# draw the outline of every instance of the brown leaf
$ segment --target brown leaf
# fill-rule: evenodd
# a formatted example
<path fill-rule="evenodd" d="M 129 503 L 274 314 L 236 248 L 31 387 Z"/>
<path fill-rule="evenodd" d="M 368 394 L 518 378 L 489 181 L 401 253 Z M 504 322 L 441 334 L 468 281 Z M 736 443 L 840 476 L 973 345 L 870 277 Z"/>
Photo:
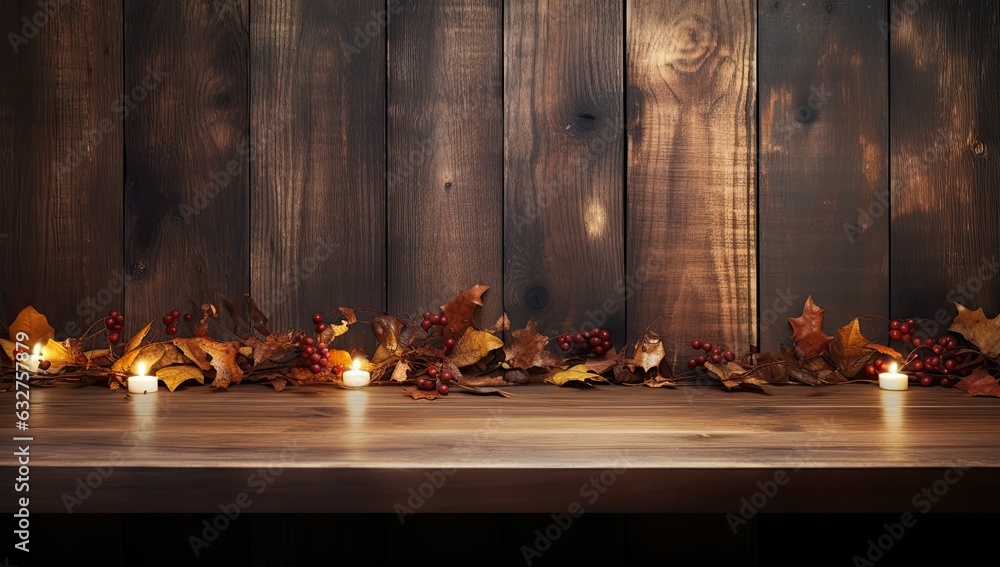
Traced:
<path fill-rule="evenodd" d="M 480 297 L 489 289 L 489 286 L 479 284 L 461 292 L 456 299 L 441 307 L 449 322 L 444 330 L 444 337 L 458 339 L 474 322 L 475 309 L 484 305 Z"/>
<path fill-rule="evenodd" d="M 275 376 L 270 378 L 269 377 L 269 381 L 276 391 L 280 392 L 284 389 L 288 381 L 285 377 L 281 376 Z"/>
<path fill-rule="evenodd" d="M 546 350 L 545 346 L 550 338 L 540 334 L 536 331 L 537 325 L 533 320 L 529 320 L 525 328 L 511 331 L 511 340 L 504 347 L 506 361 L 512 368 L 528 369 L 535 367 L 550 368 L 557 365 L 561 362 L 558 356 Z"/>
<path fill-rule="evenodd" d="M 644 371 L 648 371 L 653 368 L 658 367 L 666 354 L 661 336 L 651 331 L 647 331 L 642 339 L 635 344 L 635 351 L 632 358 L 636 366 L 642 367 Z"/>
<path fill-rule="evenodd" d="M 461 367 L 474 364 L 487 356 L 490 352 L 503 346 L 502 340 L 488 332 L 469 329 L 461 336 L 448 358 L 457 366 Z"/>
<path fill-rule="evenodd" d="M 750 376 L 758 379 L 765 383 L 771 384 L 788 383 L 788 373 L 784 364 L 780 363 L 771 353 L 758 353 L 750 356 L 750 364 L 755 367 L 750 371 Z"/>
<path fill-rule="evenodd" d="M 396 358 L 396 355 L 379 345 L 371 359 L 371 364 L 378 364 L 389 361 Z"/>
<path fill-rule="evenodd" d="M 353 309 L 346 307 L 341 307 L 337 310 L 344 316 L 345 321 L 342 322 L 347 325 L 351 325 L 357 321 L 356 315 Z"/>
<path fill-rule="evenodd" d="M 208 324 L 209 318 L 214 318 L 218 316 L 218 312 L 216 308 L 213 304 L 206 303 L 201 305 L 201 307 L 203 314 L 195 330 L 195 335 L 198 337 L 207 337 L 209 333 Z"/>
<path fill-rule="evenodd" d="M 394 369 L 391 377 L 391 381 L 398 382 L 403 382 L 407 380 L 407 373 L 410 368 L 408 363 L 404 360 L 399 360 Z"/>
<path fill-rule="evenodd" d="M 391 352 L 396 352 L 399 348 L 399 342 L 400 334 L 405 326 L 399 319 L 388 315 L 384 315 L 373 318 L 371 323 L 373 332 L 379 345 Z"/>
<path fill-rule="evenodd" d="M 138 365 L 142 365 L 147 373 L 152 366 L 161 358 L 166 351 L 174 347 L 170 343 L 152 343 L 140 347 L 127 352 L 112 365 L 112 370 L 117 373 L 128 375 L 135 375 L 138 371 Z"/>
<path fill-rule="evenodd" d="M 829 354 L 837 366 L 838 371 L 845 376 L 856 376 L 874 356 L 872 350 L 868 348 L 869 340 L 862 335 L 858 318 L 853 318 L 851 322 L 838 329 L 836 337 L 829 344 Z"/>
<path fill-rule="evenodd" d="M 403 390 L 415 400 L 423 399 L 432 400 L 436 399 L 440 396 L 436 390 L 407 389 Z"/>
<path fill-rule="evenodd" d="M 262 362 L 267 361 L 278 361 L 284 359 L 291 353 L 298 348 L 298 342 L 294 338 L 295 335 L 291 333 L 284 333 L 280 334 L 271 334 L 266 336 L 264 342 L 252 336 L 247 339 L 246 344 L 253 349 L 253 365 L 256 366 Z"/>
<path fill-rule="evenodd" d="M 46 344 L 49 339 L 54 339 L 55 335 L 54 329 L 49 325 L 46 317 L 37 311 L 32 306 L 28 306 L 21 311 L 8 329 L 10 341 L 21 342 L 28 345 L 30 352 L 35 344 Z M 18 333 L 23 333 L 28 338 L 18 341 Z"/>
<path fill-rule="evenodd" d="M 904 360 L 904 357 L 901 353 L 890 347 L 879 343 L 868 343 L 865 347 L 879 353 L 889 356 L 897 360 L 897 361 Z"/>
<path fill-rule="evenodd" d="M 125 347 L 124 352 L 128 352 L 138 348 L 141 344 L 142 341 L 150 330 L 151 328 L 152 322 L 144 327 L 137 333 L 127 342 Z"/>
<path fill-rule="evenodd" d="M 646 380 L 641 384 L 649 387 L 658 388 L 662 387 L 677 388 L 677 383 L 670 379 L 663 378 L 659 376 L 657 376 Z"/>
<path fill-rule="evenodd" d="M 163 368 L 173 365 L 179 364 L 186 365 L 192 362 L 185 357 L 179 349 L 170 344 L 163 352 L 159 359 L 152 363 L 146 372 L 149 374 L 154 373 Z"/>
<path fill-rule="evenodd" d="M 988 319 L 981 308 L 973 311 L 956 302 L 958 314 L 949 328 L 949 331 L 958 333 L 974 344 L 983 354 L 992 358 L 1000 357 L 1000 316 Z"/>
<path fill-rule="evenodd" d="M 705 367 L 709 373 L 719 379 L 727 390 L 746 387 L 749 389 L 757 391 L 763 391 L 762 386 L 767 385 L 766 381 L 748 374 L 742 366 L 735 362 L 726 362 L 723 364 L 715 364 L 711 362 L 706 362 Z"/>
<path fill-rule="evenodd" d="M 178 338 L 173 340 L 173 344 L 182 350 L 186 356 L 197 364 L 201 369 L 206 370 L 205 364 L 207 360 L 210 367 L 216 369 L 216 377 L 210 385 L 214 388 L 226 389 L 232 382 L 237 384 L 242 380 L 243 372 L 238 365 L 236 359 L 240 345 L 235 342 L 224 342 L 202 337 Z"/>
<path fill-rule="evenodd" d="M 202 370 L 198 366 L 187 364 L 189 365 L 179 365 L 169 366 L 159 369 L 155 374 L 158 380 L 163 381 L 169 391 L 173 392 L 179 385 L 188 380 L 195 380 L 202 384 L 204 383 L 204 375 Z"/>
<path fill-rule="evenodd" d="M 584 366 L 592 372 L 602 375 L 619 363 L 619 357 L 616 350 L 613 346 L 603 357 L 590 359 L 584 362 Z"/>
<path fill-rule="evenodd" d="M 1000 397 L 1000 386 L 996 377 L 990 375 L 988 371 L 982 368 L 978 368 L 970 375 L 961 379 L 954 387 L 961 389 L 974 396 Z"/>
<path fill-rule="evenodd" d="M 506 313 L 503 313 L 496 322 L 496 323 L 488 330 L 495 333 L 509 330 L 510 326 L 510 322 L 508 317 Z"/>
<path fill-rule="evenodd" d="M 833 337 L 824 333 L 822 327 L 825 310 L 818 307 L 813 301 L 810 294 L 805 302 L 801 316 L 788 319 L 793 329 L 792 339 L 796 346 L 796 355 L 801 359 L 813 357 L 822 354 Z"/>

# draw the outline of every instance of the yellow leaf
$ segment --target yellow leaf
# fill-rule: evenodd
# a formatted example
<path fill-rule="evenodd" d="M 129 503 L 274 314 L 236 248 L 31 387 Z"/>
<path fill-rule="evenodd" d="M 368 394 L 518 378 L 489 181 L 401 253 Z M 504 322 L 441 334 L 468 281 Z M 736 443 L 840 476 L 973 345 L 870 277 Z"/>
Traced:
<path fill-rule="evenodd" d="M 197 380 L 200 384 L 204 384 L 204 376 L 203 372 L 198 366 L 192 365 L 174 365 L 159 369 L 156 373 L 157 378 L 165 384 L 171 392 L 184 382 L 191 379 Z"/>
<path fill-rule="evenodd" d="M 400 360 L 396 365 L 392 374 L 391 380 L 395 382 L 402 382 L 407 380 L 407 372 L 409 369 L 408 363 L 404 360 Z"/>
<path fill-rule="evenodd" d="M 133 350 L 126 353 L 112 365 L 112 370 L 116 372 L 131 375 L 133 367 L 136 367 L 140 363 L 144 364 L 147 371 L 169 350 L 174 347 L 169 343 L 153 343 Z"/>
<path fill-rule="evenodd" d="M 35 343 L 45 344 L 49 339 L 53 339 L 55 335 L 54 330 L 48 323 L 46 317 L 37 311 L 33 307 L 29 306 L 22 310 L 14 321 L 9 327 L 9 338 L 13 341 L 17 341 L 28 345 L 30 351 Z M 18 341 L 18 333 L 22 333 L 27 336 Z"/>
<path fill-rule="evenodd" d="M 603 382 L 608 382 L 603 376 L 589 372 L 585 364 L 581 364 L 572 367 L 566 370 L 558 371 L 551 374 L 545 378 L 544 382 L 555 384 L 561 386 L 573 381 L 585 381 L 589 380 Z"/>
<path fill-rule="evenodd" d="M 491 333 L 468 328 L 455 346 L 449 358 L 455 366 L 460 367 L 475 364 L 493 350 L 503 347 L 503 341 Z"/>
<path fill-rule="evenodd" d="M 131 338 L 126 344 L 124 352 L 128 352 L 138 348 L 144 338 L 151 328 L 152 323 L 149 323 L 142 329 Z"/>
<path fill-rule="evenodd" d="M 327 356 L 329 362 L 328 367 L 331 368 L 337 365 L 343 366 L 347 369 L 351 368 L 353 364 L 353 359 L 348 351 L 336 349 L 330 349 L 329 353 Z"/>

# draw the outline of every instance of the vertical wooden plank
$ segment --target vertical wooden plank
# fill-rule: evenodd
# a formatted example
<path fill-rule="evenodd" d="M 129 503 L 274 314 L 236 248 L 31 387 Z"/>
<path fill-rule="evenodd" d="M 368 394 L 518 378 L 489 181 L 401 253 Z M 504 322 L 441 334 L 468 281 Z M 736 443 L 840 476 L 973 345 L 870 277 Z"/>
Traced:
<path fill-rule="evenodd" d="M 952 0 L 932 3 L 892 2 L 888 28 L 890 34 L 892 186 L 892 313 L 896 316 L 928 317 L 925 330 L 933 335 L 947 328 L 956 312 L 951 302 L 959 302 L 972 309 L 982 307 L 989 317 L 1000 313 L 1000 230 L 996 227 L 1000 212 L 1000 130 L 1000 65 L 995 54 L 1000 40 L 1000 4 L 993 2 L 963 2 Z"/>
<path fill-rule="evenodd" d="M 126 265 L 132 280 L 127 289 L 127 314 L 133 328 L 161 318 L 169 309 L 194 310 L 204 301 L 216 302 L 218 293 L 230 299 L 241 297 L 249 285 L 248 232 L 248 153 L 245 149 L 248 132 L 248 29 L 246 0 L 229 0 L 213 3 L 174 0 L 156 3 L 126 0 L 125 76 L 126 100 L 126 136 L 125 235 Z M 191 333 L 183 324 L 179 334 Z"/>
<path fill-rule="evenodd" d="M 625 340 L 624 244 L 623 221 L 624 196 L 623 5 L 613 2 L 585 3 L 568 0 L 505 2 L 505 305 L 514 326 L 523 326 L 529 318 L 539 322 L 539 330 L 550 333 L 593 327 L 609 328 L 618 347 Z"/>
<path fill-rule="evenodd" d="M 252 292 L 276 329 L 294 326 L 310 328 L 312 312 L 330 312 L 341 306 L 384 308 L 385 241 L 384 164 L 385 62 L 384 29 L 388 15 L 385 3 L 378 0 L 354 0 L 347 2 L 272 1 L 252 0 L 252 231 Z M 362 336 L 342 337 L 340 346 L 374 345 L 366 328 Z"/>
<path fill-rule="evenodd" d="M 888 315 L 888 209 L 887 136 L 888 128 L 887 43 L 876 25 L 885 15 L 886 5 L 883 0 L 863 3 L 837 3 L 821 0 L 802 2 L 760 2 L 760 285 L 762 350 L 775 350 L 780 342 L 790 343 L 787 317 L 798 316 L 808 295 L 825 310 L 828 333 L 859 315 Z M 885 333 L 885 321 L 877 322 L 878 337 Z"/>
<path fill-rule="evenodd" d="M 122 124 L 116 105 L 122 93 L 121 2 L 102 0 L 46 4 L 25 0 L 5 3 L 0 8 L 0 26 L 5 40 L 0 50 L 0 254 L 4 271 L 0 283 L 0 320 L 10 323 L 21 308 L 31 304 L 48 316 L 59 337 L 79 336 L 90 322 L 101 317 L 109 309 L 122 307 L 123 297 L 121 234 Z"/>
<path fill-rule="evenodd" d="M 491 325 L 501 313 L 503 277 L 502 265 L 502 168 L 503 152 L 501 90 L 501 6 L 499 0 L 421 2 L 400 0 L 388 4 L 393 13 L 390 26 L 388 108 L 388 311 L 420 319 L 420 313 L 447 303 L 461 290 L 481 282 L 492 287 L 484 298 L 481 321 Z"/>
<path fill-rule="evenodd" d="M 628 158 L 628 271 L 642 271 L 646 278 L 629 304 L 629 335 L 635 339 L 656 317 L 667 316 L 668 346 L 685 353 L 685 344 L 693 338 L 710 339 L 744 351 L 756 339 L 755 171 L 756 13 L 750 0 L 674 1 L 629 0 L 627 30 L 629 139 Z"/>

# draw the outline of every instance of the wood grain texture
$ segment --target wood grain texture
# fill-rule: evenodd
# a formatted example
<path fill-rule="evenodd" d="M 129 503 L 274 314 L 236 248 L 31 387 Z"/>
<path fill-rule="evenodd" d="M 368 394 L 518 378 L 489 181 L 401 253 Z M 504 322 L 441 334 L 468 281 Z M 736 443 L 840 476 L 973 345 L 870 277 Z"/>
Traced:
<path fill-rule="evenodd" d="M 385 90 L 384 3 L 371 0 L 344 2 L 271 1 L 252 0 L 252 172 L 251 289 L 275 328 L 311 327 L 312 312 L 330 313 L 340 306 L 384 308 L 385 270 L 384 132 Z M 341 346 L 375 345 L 366 329 L 364 335 L 352 332 L 341 340 Z"/>
<path fill-rule="evenodd" d="M 624 243 L 623 222 L 624 197 L 623 32 L 623 8 L 618 2 L 583 3 L 570 0 L 505 1 L 504 23 L 505 83 L 505 118 L 504 299 L 513 327 L 522 327 L 531 318 L 539 323 L 539 331 L 550 335 L 575 329 L 609 328 L 618 347 L 625 339 Z"/>
<path fill-rule="evenodd" d="M 791 344 L 788 317 L 798 316 L 808 295 L 826 311 L 826 326 L 829 333 L 860 315 L 888 316 L 889 257 L 888 126 L 887 41 L 877 30 L 876 23 L 885 16 L 886 2 L 836 3 L 815 0 L 806 2 L 764 2 L 760 4 L 760 199 L 759 238 L 760 252 L 761 350 L 776 351 L 780 343 Z M 886 332 L 884 319 L 863 330 L 876 338 Z"/>
<path fill-rule="evenodd" d="M 502 198 L 503 129 L 501 47 L 501 5 L 499 0 L 449 0 L 437 2 L 400 1 L 390 23 L 388 109 L 388 304 L 390 312 L 420 320 L 424 310 L 435 310 L 455 297 L 458 292 L 478 283 L 489 285 L 479 320 L 489 326 L 502 314 L 503 267 Z"/>
<path fill-rule="evenodd" d="M 46 10 L 34 1 L 5 2 L 0 9 L 0 29 L 5 39 L 0 50 L 0 261 L 5 268 L 0 283 L 0 320 L 9 324 L 21 309 L 31 304 L 44 313 L 60 337 L 79 336 L 90 322 L 123 305 L 121 230 L 122 176 L 122 122 L 116 110 L 122 91 L 121 3 L 104 0 L 89 0 L 69 3 L 55 3 Z"/>
<path fill-rule="evenodd" d="M 668 333 L 667 347 L 689 352 L 686 343 L 694 338 L 707 339 L 745 352 L 756 339 L 755 118 L 755 47 L 756 15 L 753 3 L 746 0 L 719 0 L 710 2 L 630 0 L 627 7 L 628 111 L 628 272 L 643 276 L 628 304 L 629 336 L 638 337 L 657 317 L 670 317 L 652 326 Z"/>
<path fill-rule="evenodd" d="M 940 504 L 940 511 L 1000 511 L 1000 497 L 988 487 L 1000 480 L 1000 443 L 994 433 L 1000 424 L 1000 400 L 970 397 L 958 390 L 918 388 L 905 392 L 883 391 L 871 384 L 854 383 L 822 388 L 791 386 L 770 388 L 771 396 L 729 394 L 715 388 L 687 387 L 672 391 L 606 386 L 583 391 L 539 385 L 518 387 L 510 400 L 456 393 L 435 402 L 414 402 L 396 386 L 375 386 L 357 392 L 316 385 L 275 393 L 262 386 L 245 385 L 220 394 L 199 387 L 132 398 L 97 387 L 32 389 L 32 426 L 35 439 L 44 439 L 45 458 L 32 467 L 32 511 L 65 511 L 60 496 L 94 468 L 114 464 L 114 473 L 74 512 L 210 512 L 248 486 L 248 475 L 262 467 L 281 472 L 264 493 L 254 496 L 254 511 L 393 512 L 393 507 L 436 470 L 448 470 L 446 485 L 419 511 L 538 512 L 564 510 L 569 502 L 591 497 L 580 493 L 580 486 L 610 470 L 617 479 L 597 501 L 585 505 L 587 512 L 711 512 L 735 510 L 756 485 L 781 469 L 796 476 L 769 505 L 769 511 L 888 511 L 912 508 L 911 496 L 955 465 L 973 468 Z M 14 474 L 15 456 L 0 456 L 0 472 Z M 10 484 L 2 506 L 8 511 L 14 501 Z"/>
<path fill-rule="evenodd" d="M 248 33 L 246 0 L 232 0 L 217 3 L 177 1 L 154 3 L 128 0 L 125 4 L 126 32 L 125 86 L 128 94 L 125 142 L 126 173 L 125 188 L 125 262 L 133 280 L 128 284 L 126 315 L 133 330 L 173 309 L 196 312 L 203 302 L 218 303 L 218 297 L 240 298 L 249 287 L 248 225 L 249 221 L 248 180 Z M 182 323 L 179 335 L 191 332 Z"/>
<path fill-rule="evenodd" d="M 944 331 L 955 314 L 954 301 L 974 309 L 982 307 L 990 317 L 1000 314 L 1000 233 L 997 229 L 1000 207 L 1000 103 L 996 93 L 1000 85 L 1000 67 L 995 54 L 1000 38 L 1000 6 L 996 3 L 946 1 L 922 4 L 910 14 L 905 3 L 893 1 L 890 28 L 891 80 L 892 270 L 892 313 L 896 316 L 929 318 L 924 330 L 934 335 Z"/>

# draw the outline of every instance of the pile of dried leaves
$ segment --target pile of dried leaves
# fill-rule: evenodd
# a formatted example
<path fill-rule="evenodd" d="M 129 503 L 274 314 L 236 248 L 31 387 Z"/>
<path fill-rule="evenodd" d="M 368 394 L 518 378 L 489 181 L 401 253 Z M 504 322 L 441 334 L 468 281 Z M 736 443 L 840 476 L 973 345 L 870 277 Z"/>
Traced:
<path fill-rule="evenodd" d="M 122 388 L 140 364 L 158 377 L 172 391 L 186 382 L 211 380 L 210 387 L 223 390 L 241 382 L 268 382 L 277 390 L 308 383 L 341 383 L 337 368 L 349 366 L 358 353 L 332 348 L 337 338 L 354 325 L 369 324 L 379 347 L 365 364 L 374 381 L 405 384 L 407 393 L 417 399 L 434 399 L 441 394 L 411 387 L 433 367 L 452 371 L 451 391 L 508 396 L 510 387 L 533 382 L 585 386 L 600 382 L 653 387 L 671 387 L 707 379 L 729 390 L 764 391 L 766 386 L 794 381 L 815 386 L 841 383 L 865 377 L 863 369 L 877 357 L 890 357 L 905 367 L 909 358 L 894 349 L 864 337 L 857 317 L 831 336 L 823 331 L 824 311 L 808 298 L 799 317 L 790 318 L 792 348 L 782 347 L 778 354 L 750 352 L 728 362 L 712 363 L 675 375 L 676 354 L 669 356 L 662 336 L 649 328 L 630 348 L 601 355 L 563 355 L 548 346 L 552 338 L 538 332 L 536 322 L 528 321 L 524 328 L 511 330 L 506 314 L 488 328 L 478 327 L 475 316 L 488 286 L 478 285 L 463 291 L 441 308 L 448 323 L 425 330 L 419 325 L 376 310 L 340 308 L 335 313 L 340 322 L 315 335 L 315 341 L 330 345 L 330 364 L 316 375 L 300 355 L 305 331 L 298 329 L 270 332 L 267 319 L 248 294 L 240 306 L 222 302 L 234 322 L 230 333 L 239 340 L 222 341 L 209 337 L 209 322 L 219 317 L 215 305 L 205 304 L 193 336 L 160 341 L 147 340 L 152 325 L 147 325 L 121 347 L 86 349 L 85 342 L 107 341 L 101 332 L 57 342 L 46 318 L 32 307 L 25 308 L 9 328 L 10 340 L 1 339 L 4 355 L 0 355 L 5 380 L 13 380 L 17 347 L 14 337 L 21 333 L 42 344 L 41 357 L 50 363 L 46 370 L 31 373 L 35 382 L 76 381 L 87 383 L 104 380 L 113 391 Z M 1000 353 L 1000 317 L 992 319 L 957 304 L 959 314 L 949 330 L 968 341 L 959 351 L 965 361 L 957 371 L 964 376 L 955 386 L 975 395 L 1000 396 L 1000 386 L 995 375 Z M 450 350 L 443 347 L 448 338 L 456 342 Z M 359 319 L 359 313 L 373 316 Z"/>

